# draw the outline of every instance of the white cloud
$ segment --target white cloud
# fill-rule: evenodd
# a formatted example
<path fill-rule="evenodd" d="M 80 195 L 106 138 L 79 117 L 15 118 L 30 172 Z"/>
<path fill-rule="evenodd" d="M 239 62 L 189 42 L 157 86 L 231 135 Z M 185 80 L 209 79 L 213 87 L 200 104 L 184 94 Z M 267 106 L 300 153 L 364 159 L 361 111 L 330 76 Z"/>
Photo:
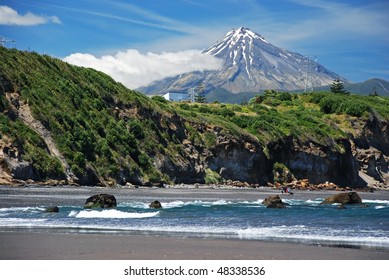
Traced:
<path fill-rule="evenodd" d="M 51 22 L 51 23 L 60 24 L 61 22 L 59 18 L 55 16 L 39 16 L 34 14 L 30 12 L 28 12 L 24 15 L 20 15 L 17 11 L 7 6 L 0 6 L 0 25 L 14 25 L 27 26 L 45 24 Z"/>
<path fill-rule="evenodd" d="M 114 55 L 108 55 L 97 57 L 91 54 L 79 53 L 72 54 L 62 59 L 66 62 L 80 66 L 93 68 L 109 75 L 129 88 L 136 88 L 147 85 L 152 82 L 158 80 L 168 77 L 192 71 L 217 70 L 221 65 L 221 61 L 210 55 L 203 54 L 198 50 L 189 50 L 177 52 L 165 52 L 158 54 L 150 52 L 146 54 L 142 54 L 138 50 L 132 49 L 118 52 Z"/>

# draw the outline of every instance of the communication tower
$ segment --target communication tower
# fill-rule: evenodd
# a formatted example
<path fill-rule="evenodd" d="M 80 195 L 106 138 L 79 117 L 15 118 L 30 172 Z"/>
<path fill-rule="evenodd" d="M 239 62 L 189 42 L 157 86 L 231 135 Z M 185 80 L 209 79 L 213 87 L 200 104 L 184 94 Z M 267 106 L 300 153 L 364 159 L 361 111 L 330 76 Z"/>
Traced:
<path fill-rule="evenodd" d="M 0 46 L 5 47 L 6 47 L 6 43 L 8 42 L 15 43 L 17 42 L 15 40 L 11 40 L 6 38 L 2 36 L 0 36 Z"/>
<path fill-rule="evenodd" d="M 313 83 L 316 77 L 316 68 L 317 57 L 315 56 L 309 55 L 305 57 L 305 81 L 304 92 L 311 91 L 313 91 Z"/>
<path fill-rule="evenodd" d="M 193 102 L 191 103 L 195 102 L 195 97 L 196 95 L 195 88 L 190 88 L 188 93 L 190 102 Z"/>

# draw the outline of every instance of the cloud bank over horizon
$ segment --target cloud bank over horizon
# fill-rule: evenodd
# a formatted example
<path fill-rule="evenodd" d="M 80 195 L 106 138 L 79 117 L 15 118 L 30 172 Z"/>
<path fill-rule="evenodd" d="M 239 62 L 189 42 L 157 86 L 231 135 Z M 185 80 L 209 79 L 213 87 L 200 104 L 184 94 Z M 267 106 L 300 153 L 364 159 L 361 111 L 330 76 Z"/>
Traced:
<path fill-rule="evenodd" d="M 201 53 L 201 50 L 188 50 L 176 52 L 163 52 L 159 54 L 150 52 L 144 54 L 135 49 L 129 49 L 125 51 L 120 51 L 113 55 L 106 55 L 99 57 L 86 53 L 75 53 L 68 56 L 63 59 L 64 61 L 74 65 L 92 68 L 103 72 L 109 75 L 115 80 L 123 84 L 130 89 L 135 89 L 149 84 L 155 81 L 168 77 L 194 71 L 216 70 L 220 67 L 222 62 L 218 59 L 211 55 Z"/>

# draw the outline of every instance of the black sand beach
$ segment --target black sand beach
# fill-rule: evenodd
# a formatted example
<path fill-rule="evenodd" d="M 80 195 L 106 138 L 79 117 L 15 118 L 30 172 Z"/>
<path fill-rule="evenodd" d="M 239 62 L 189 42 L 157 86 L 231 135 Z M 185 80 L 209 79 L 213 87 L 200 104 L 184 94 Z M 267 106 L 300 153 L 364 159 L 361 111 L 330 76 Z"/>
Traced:
<path fill-rule="evenodd" d="M 128 235 L 49 233 L 7 232 L 0 232 L 0 259 L 17 260 L 127 260 L 217 260 L 223 259 L 228 260 L 347 260 L 389 260 L 389 250 L 375 250 L 367 248 L 347 248 L 316 246 L 291 243 L 244 240 L 230 240 L 183 238 L 160 236 L 150 236 Z"/>

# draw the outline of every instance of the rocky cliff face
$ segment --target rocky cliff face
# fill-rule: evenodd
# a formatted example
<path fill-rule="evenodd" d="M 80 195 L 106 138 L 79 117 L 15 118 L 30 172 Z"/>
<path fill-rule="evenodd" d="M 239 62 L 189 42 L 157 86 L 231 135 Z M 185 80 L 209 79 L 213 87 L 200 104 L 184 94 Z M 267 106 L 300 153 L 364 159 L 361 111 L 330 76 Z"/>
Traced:
<path fill-rule="evenodd" d="M 264 185 L 269 181 L 269 174 L 271 170 L 270 162 L 264 153 L 260 144 L 253 139 L 245 138 L 237 139 L 227 135 L 218 135 L 217 144 L 211 149 L 211 153 L 206 160 L 207 164 L 211 170 L 216 171 L 226 180 L 236 180 L 250 183 L 254 183 Z"/>
<path fill-rule="evenodd" d="M 158 112 L 146 110 L 131 110 L 125 109 L 119 113 L 120 118 L 152 118 L 158 130 L 164 131 L 169 135 L 169 139 L 164 138 L 161 134 L 158 140 L 163 146 L 169 146 L 168 141 L 176 141 L 174 154 L 156 153 L 152 155 L 154 166 L 164 174 L 168 176 L 170 180 L 176 183 L 205 183 L 206 171 L 207 169 L 217 173 L 224 180 L 240 181 L 245 182 L 265 185 L 269 179 L 268 175 L 271 171 L 270 162 L 263 152 L 263 148 L 255 138 L 248 135 L 246 136 L 237 137 L 226 131 L 221 127 L 205 123 L 189 122 L 176 114 L 167 115 L 163 115 Z"/>
<path fill-rule="evenodd" d="M 65 158 L 57 148 L 49 130 L 39 121 L 35 119 L 27 102 L 22 99 L 19 93 L 9 93 L 9 92 L 4 95 L 9 102 L 10 106 L 9 110 L 14 116 L 18 118 L 34 131 L 41 136 L 45 143 L 45 148 L 50 155 L 56 158 L 60 161 L 68 181 L 72 182 L 76 179 L 74 175 L 70 170 L 70 168 Z M 27 172 L 31 172 L 26 166 L 26 162 L 22 165 L 26 167 L 23 168 L 24 171 L 17 172 L 18 176 L 22 180 L 22 177 L 31 177 L 24 173 Z"/>
<path fill-rule="evenodd" d="M 6 184 L 15 180 L 33 180 L 39 181 L 45 179 L 45 175 L 40 173 L 33 165 L 33 163 L 22 158 L 25 152 L 21 144 L 22 139 L 18 139 L 15 141 L 5 135 L 0 134 L 0 183 Z M 69 168 L 64 158 L 60 153 L 55 145 L 50 133 L 43 125 L 32 116 L 29 106 L 21 100 L 19 93 L 9 93 L 9 92 L 5 94 L 5 98 L 8 102 L 8 110 L 4 111 L 5 114 L 12 119 L 19 120 L 23 122 L 42 137 L 45 142 L 44 147 L 47 153 L 58 159 L 63 161 L 64 167 L 65 170 L 69 171 Z M 62 176 L 53 176 L 52 179 L 65 179 L 65 174 Z M 71 183 L 76 178 L 68 176 L 68 181 Z"/>
<path fill-rule="evenodd" d="M 300 143 L 292 138 L 288 138 L 281 142 L 275 143 L 271 143 L 269 147 L 274 162 L 280 162 L 287 166 L 295 177 L 299 179 L 308 178 L 310 183 L 317 184 L 325 182 L 332 182 L 341 186 L 355 186 L 362 187 L 367 185 L 360 179 L 358 173 L 358 164 L 352 153 L 351 145 L 348 140 L 342 140 L 337 145 L 325 146 L 314 142 L 304 143 Z"/>
<path fill-rule="evenodd" d="M 389 187 L 389 122 L 378 117 L 376 114 L 372 113 L 367 121 L 363 125 L 362 129 L 358 129 L 354 139 L 354 155 L 358 163 L 359 174 L 368 185 L 380 187 Z"/>
<path fill-rule="evenodd" d="M 277 141 L 268 143 L 266 147 L 255 138 L 248 134 L 237 137 L 226 131 L 221 127 L 204 123 L 189 122 L 175 113 L 165 114 L 143 108 L 125 106 L 114 102 L 116 118 L 125 121 L 136 118 L 153 120 L 158 131 L 165 131 L 167 136 L 160 134 L 157 140 L 163 146 L 168 147 L 174 138 L 176 150 L 172 153 L 155 152 L 151 155 L 153 160 L 152 164 L 172 182 L 177 183 L 205 183 L 206 171 L 210 170 L 218 175 L 220 179 L 245 182 L 263 185 L 273 181 L 273 165 L 277 162 L 281 163 L 288 167 L 293 177 L 299 179 L 307 179 L 314 184 L 318 184 L 328 181 L 341 186 L 347 186 L 362 187 L 367 185 L 384 187 L 389 185 L 389 135 L 388 122 L 372 114 L 368 120 L 359 128 L 354 138 L 341 140 L 337 143 L 330 143 L 326 145 L 310 142 L 302 142 L 292 137 L 287 137 Z M 89 167 L 82 177 L 76 178 L 70 171 L 65 159 L 59 152 L 48 131 L 29 113 L 28 105 L 21 100 L 17 93 L 9 94 L 5 95 L 9 105 L 9 109 L 6 113 L 14 118 L 19 119 L 36 131 L 45 140 L 47 153 L 54 157 L 58 157 L 67 172 L 67 182 L 89 185 L 101 184 L 104 179 L 99 177 L 93 167 Z M 12 180 L 42 180 L 30 162 L 22 159 L 23 150 L 4 135 L 0 141 L 0 164 L 2 183 L 12 182 Z M 114 179 L 120 184 L 131 182 L 137 184 L 143 184 L 148 183 L 138 174 L 134 174 L 125 169 L 119 171 L 120 176 Z M 204 139 L 208 137 L 211 141 L 207 143 Z M 263 151 L 267 149 L 267 156 Z M 54 177 L 50 179 L 61 179 Z"/>
<path fill-rule="evenodd" d="M 389 184 L 388 135 L 388 123 L 373 115 L 367 120 L 354 138 L 340 140 L 336 143 L 320 144 L 312 142 L 302 142 L 292 137 L 286 137 L 276 141 L 270 142 L 265 146 L 250 134 L 235 136 L 221 127 L 204 123 L 191 122 L 174 113 L 167 114 L 143 108 L 123 106 L 114 102 L 115 112 L 118 120 L 141 119 L 149 119 L 154 122 L 157 130 L 166 134 L 158 133 L 159 138 L 154 140 L 165 147 L 172 147 L 172 140 L 175 150 L 168 154 L 164 151 L 151 153 L 152 164 L 173 183 L 205 183 L 206 174 L 208 169 L 218 175 L 221 180 L 231 180 L 263 185 L 273 181 L 273 167 L 276 162 L 286 165 L 294 178 L 299 179 L 308 179 L 310 183 L 319 184 L 328 181 L 341 186 L 363 187 L 367 185 L 385 187 Z M 42 180 L 30 163 L 22 159 L 23 151 L 3 135 L 0 141 L 0 164 L 2 183 L 12 182 L 13 179 L 20 180 Z M 95 185 L 104 183 L 104 179 L 99 177 L 93 167 L 89 167 L 83 177 L 67 179 L 68 183 L 78 183 L 88 185 Z M 143 184 L 148 183 L 139 174 L 135 174 L 126 169 L 122 169 L 119 176 L 113 179 L 120 184 L 128 182 L 136 184 Z M 17 95 L 8 95 L 8 103 L 15 103 L 7 113 L 22 120 L 31 127 L 37 121 L 30 118 L 28 122 L 17 109 L 20 104 L 15 99 Z M 54 141 L 47 144 L 49 138 L 43 135 L 35 125 L 35 129 L 46 139 L 46 151 L 54 157 L 58 156 L 51 151 L 56 149 Z M 50 179 L 60 179 L 54 177 Z"/>
<path fill-rule="evenodd" d="M 371 113 L 369 118 L 364 124 L 362 129 L 357 133 L 354 140 L 356 145 L 360 148 L 364 149 L 368 149 L 370 147 L 374 148 L 381 151 L 384 155 L 389 156 L 389 124 L 387 120 L 382 119 L 374 113 Z"/>

